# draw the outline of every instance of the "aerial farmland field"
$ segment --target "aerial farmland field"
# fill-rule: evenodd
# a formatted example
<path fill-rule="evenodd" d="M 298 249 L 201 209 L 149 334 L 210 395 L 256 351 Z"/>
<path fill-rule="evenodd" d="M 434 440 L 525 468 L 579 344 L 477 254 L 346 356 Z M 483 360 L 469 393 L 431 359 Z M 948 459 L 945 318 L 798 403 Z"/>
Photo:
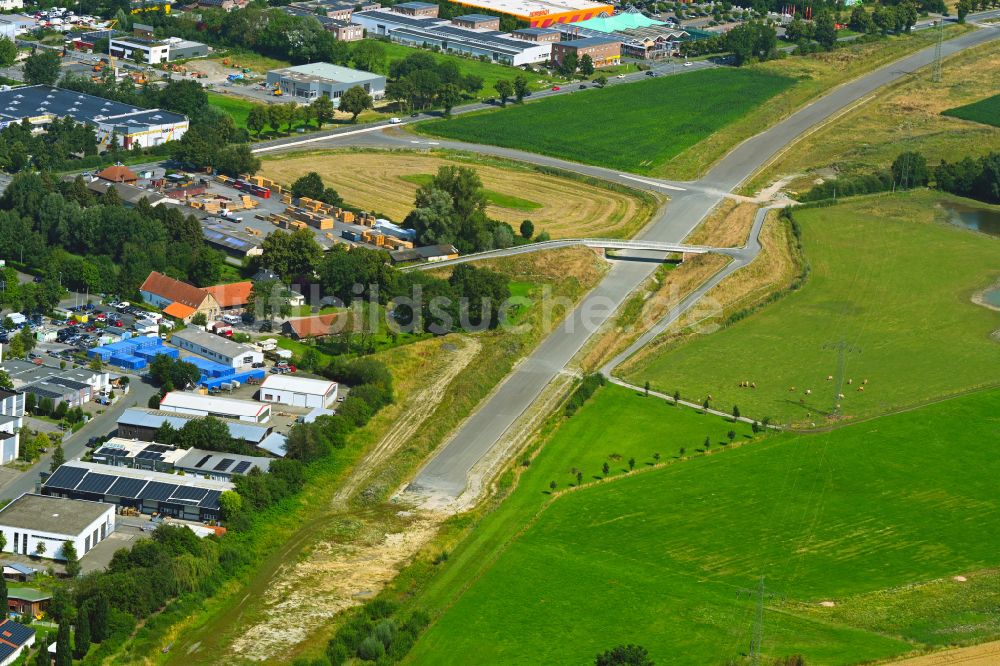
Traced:
<path fill-rule="evenodd" d="M 981 531 L 982 524 L 1000 519 L 1000 501 L 990 487 L 1000 468 L 995 436 L 1000 393 L 996 389 L 816 435 L 776 435 L 730 450 L 718 446 L 713 452 L 561 495 L 491 553 L 477 552 L 473 562 L 456 553 L 459 569 L 449 577 L 456 598 L 428 596 L 445 610 L 411 654 L 413 663 L 529 663 L 583 663 L 601 650 L 620 643 L 644 644 L 657 663 L 722 664 L 747 654 L 754 625 L 755 589 L 764 575 L 765 603 L 763 654 L 768 660 L 801 653 L 809 664 L 837 664 L 884 658 L 949 641 L 991 595 L 990 577 L 980 580 L 971 573 L 998 565 L 1000 540 Z M 616 387 L 606 387 L 559 430 L 538 456 L 568 464 L 590 447 L 676 445 L 695 418 L 708 427 L 711 419 Z M 509 502 L 514 506 L 540 493 L 551 471 L 528 470 Z M 973 581 L 959 604 L 952 576 L 967 573 Z M 1000 628 L 987 623 L 969 635 L 981 640 L 1000 632 Z M 931 616 L 909 610 L 944 598 Z"/>
<path fill-rule="evenodd" d="M 471 142 L 497 145 L 550 155 L 579 162 L 642 173 L 650 173 L 674 156 L 733 121 L 793 84 L 792 79 L 755 70 L 711 69 L 671 77 L 655 78 L 630 85 L 583 91 L 513 108 L 467 115 L 421 125 L 422 131 L 438 136 Z"/>

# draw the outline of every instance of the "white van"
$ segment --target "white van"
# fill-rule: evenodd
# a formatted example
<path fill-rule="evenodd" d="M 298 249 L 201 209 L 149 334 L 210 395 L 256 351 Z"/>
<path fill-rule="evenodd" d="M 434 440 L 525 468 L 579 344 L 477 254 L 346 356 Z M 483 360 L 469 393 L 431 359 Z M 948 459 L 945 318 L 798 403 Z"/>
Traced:
<path fill-rule="evenodd" d="M 240 315 L 232 314 L 227 314 L 222 316 L 222 321 L 227 324 L 232 325 L 237 325 L 242 323 L 242 318 Z"/>

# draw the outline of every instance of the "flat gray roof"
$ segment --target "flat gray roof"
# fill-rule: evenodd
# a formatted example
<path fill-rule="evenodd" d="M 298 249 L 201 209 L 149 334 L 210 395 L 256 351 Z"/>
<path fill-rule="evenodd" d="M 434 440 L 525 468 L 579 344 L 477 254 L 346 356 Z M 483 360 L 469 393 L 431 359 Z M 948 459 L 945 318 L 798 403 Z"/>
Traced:
<path fill-rule="evenodd" d="M 174 341 L 179 339 L 197 345 L 226 357 L 234 358 L 242 354 L 250 353 L 254 351 L 251 347 L 196 328 L 187 328 L 173 334 L 169 340 L 176 346 L 180 346 Z"/>
<path fill-rule="evenodd" d="M 355 83 L 369 82 L 373 79 L 383 78 L 382 75 L 323 62 L 318 62 L 275 70 L 271 71 L 283 77 L 310 82 Z"/>
<path fill-rule="evenodd" d="M 112 505 L 94 502 L 31 494 L 24 494 L 0 510 L 0 525 L 21 529 L 34 530 L 69 535 L 77 535 L 110 509 L 114 511 Z"/>
<path fill-rule="evenodd" d="M 268 471 L 271 459 L 266 457 L 216 452 L 192 448 L 173 464 L 176 469 L 195 470 L 199 473 L 211 474 L 247 474 L 252 467 L 257 467 L 264 471 Z"/>
<path fill-rule="evenodd" d="M 139 408 L 127 408 L 118 419 L 117 424 L 157 429 L 165 422 L 169 422 L 175 429 L 181 429 L 187 422 L 204 417 Z M 230 436 L 236 439 L 242 439 L 253 444 L 257 444 L 265 439 L 268 435 L 270 428 L 253 424 L 225 419 L 219 419 L 227 425 Z"/>

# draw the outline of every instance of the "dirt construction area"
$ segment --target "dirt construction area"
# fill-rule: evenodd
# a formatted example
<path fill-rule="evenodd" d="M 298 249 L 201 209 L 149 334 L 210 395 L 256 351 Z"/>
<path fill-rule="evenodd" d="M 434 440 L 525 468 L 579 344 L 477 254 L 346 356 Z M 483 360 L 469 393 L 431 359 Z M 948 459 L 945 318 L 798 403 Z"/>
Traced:
<path fill-rule="evenodd" d="M 395 221 L 402 221 L 413 208 L 415 194 L 420 181 L 436 173 L 439 167 L 449 165 L 471 166 L 478 172 L 491 202 L 486 211 L 491 217 L 511 224 L 516 231 L 523 220 L 532 219 L 536 232 L 547 231 L 553 238 L 590 236 L 609 237 L 631 237 L 648 221 L 653 207 L 633 196 L 572 180 L 543 174 L 527 168 L 512 168 L 468 162 L 450 156 L 404 152 L 349 152 L 323 151 L 264 160 L 261 175 L 288 184 L 309 171 L 315 171 L 351 205 L 376 212 Z"/>

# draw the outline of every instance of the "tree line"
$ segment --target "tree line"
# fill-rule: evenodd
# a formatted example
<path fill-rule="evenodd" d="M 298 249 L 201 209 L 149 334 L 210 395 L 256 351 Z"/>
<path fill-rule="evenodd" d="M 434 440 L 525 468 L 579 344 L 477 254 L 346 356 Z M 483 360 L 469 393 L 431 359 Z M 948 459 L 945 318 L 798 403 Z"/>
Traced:
<path fill-rule="evenodd" d="M 15 175 L 0 200 L 0 257 L 20 259 L 26 268 L 43 276 L 35 290 L 39 295 L 45 290 L 49 309 L 58 302 L 59 286 L 95 293 L 136 295 L 139 286 L 153 269 L 204 286 L 217 280 L 223 259 L 221 254 L 205 245 L 198 220 L 172 207 L 152 207 L 143 199 L 133 207 L 125 207 L 112 187 L 103 195 L 93 194 L 80 177 L 68 182 L 46 173 L 23 172 Z M 21 286 L 21 299 L 27 299 L 27 286 Z"/>
<path fill-rule="evenodd" d="M 802 197 L 803 201 L 813 202 L 840 197 L 859 195 L 901 189 L 928 187 L 989 203 L 1000 203 L 1000 152 L 993 152 L 978 158 L 966 157 L 956 162 L 941 161 L 937 167 L 931 168 L 923 154 L 915 151 L 908 151 L 898 155 L 889 168 L 866 174 L 829 180 L 814 187 Z"/>

